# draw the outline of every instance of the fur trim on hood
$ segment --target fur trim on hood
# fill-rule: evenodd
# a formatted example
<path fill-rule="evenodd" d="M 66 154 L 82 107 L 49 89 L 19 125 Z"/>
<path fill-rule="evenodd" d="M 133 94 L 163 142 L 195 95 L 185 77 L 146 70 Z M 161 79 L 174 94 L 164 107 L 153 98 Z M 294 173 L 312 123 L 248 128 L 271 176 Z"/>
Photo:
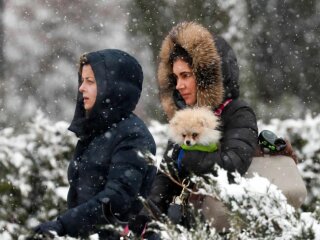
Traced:
<path fill-rule="evenodd" d="M 221 69 L 221 60 L 212 35 L 208 30 L 201 25 L 193 22 L 183 22 L 174 27 L 163 41 L 159 56 L 160 57 L 160 61 L 158 69 L 158 81 L 160 97 L 162 106 L 168 118 L 171 119 L 178 108 L 175 103 L 174 100 L 175 85 L 169 80 L 172 75 L 172 67 L 169 61 L 170 54 L 174 49 L 175 45 L 179 45 L 186 50 L 192 59 L 192 68 L 197 80 L 197 106 L 200 107 L 207 106 L 212 108 L 216 108 L 223 102 L 224 96 L 224 91 L 222 74 Z"/>

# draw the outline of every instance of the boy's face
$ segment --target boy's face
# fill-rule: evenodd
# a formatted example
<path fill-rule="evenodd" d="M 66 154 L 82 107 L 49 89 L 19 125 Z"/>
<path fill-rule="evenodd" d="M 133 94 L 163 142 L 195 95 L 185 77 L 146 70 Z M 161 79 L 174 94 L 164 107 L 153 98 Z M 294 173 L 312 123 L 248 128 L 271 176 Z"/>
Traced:
<path fill-rule="evenodd" d="M 84 107 L 86 111 L 90 111 L 93 107 L 95 103 L 97 94 L 97 86 L 93 70 L 92 71 L 91 65 L 87 64 L 83 66 L 82 71 L 82 82 L 79 88 L 79 90 L 83 95 L 83 99 Z"/>

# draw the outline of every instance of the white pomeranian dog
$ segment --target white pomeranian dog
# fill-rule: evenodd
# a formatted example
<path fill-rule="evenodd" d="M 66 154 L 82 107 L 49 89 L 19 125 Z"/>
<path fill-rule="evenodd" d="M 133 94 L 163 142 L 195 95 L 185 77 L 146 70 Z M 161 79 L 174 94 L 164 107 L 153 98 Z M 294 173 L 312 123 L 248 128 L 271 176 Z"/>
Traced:
<path fill-rule="evenodd" d="M 205 107 L 198 108 L 188 108 L 181 110 L 177 111 L 174 116 L 169 123 L 169 138 L 176 143 L 180 145 L 194 146 L 195 145 L 202 145 L 206 146 L 214 143 L 218 143 L 221 136 L 221 132 L 217 129 L 219 126 L 219 118 L 209 109 Z"/>

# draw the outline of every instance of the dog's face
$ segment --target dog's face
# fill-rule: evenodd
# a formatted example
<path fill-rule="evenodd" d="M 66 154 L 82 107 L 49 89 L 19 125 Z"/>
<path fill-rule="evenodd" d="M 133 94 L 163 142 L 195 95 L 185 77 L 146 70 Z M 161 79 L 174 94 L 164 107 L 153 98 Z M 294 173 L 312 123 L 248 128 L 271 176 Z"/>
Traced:
<path fill-rule="evenodd" d="M 169 123 L 169 136 L 171 140 L 180 145 L 192 146 L 196 144 L 202 145 L 206 145 L 218 142 L 220 138 L 220 131 L 216 130 L 216 128 L 218 125 L 218 119 L 210 110 L 203 108 L 199 108 L 195 109 L 187 109 L 176 112 L 175 116 L 171 120 Z"/>
<path fill-rule="evenodd" d="M 171 134 L 170 134 L 172 139 L 177 143 L 181 145 L 182 144 L 189 146 L 192 146 L 198 143 L 201 136 L 203 134 L 204 128 L 202 124 L 193 121 L 192 124 L 189 122 L 182 122 L 182 121 L 175 124 L 172 124 L 170 130 Z"/>
<path fill-rule="evenodd" d="M 199 133 L 194 131 L 192 132 L 187 132 L 184 134 L 182 134 L 183 142 L 184 144 L 188 146 L 192 146 L 196 144 L 199 138 Z"/>

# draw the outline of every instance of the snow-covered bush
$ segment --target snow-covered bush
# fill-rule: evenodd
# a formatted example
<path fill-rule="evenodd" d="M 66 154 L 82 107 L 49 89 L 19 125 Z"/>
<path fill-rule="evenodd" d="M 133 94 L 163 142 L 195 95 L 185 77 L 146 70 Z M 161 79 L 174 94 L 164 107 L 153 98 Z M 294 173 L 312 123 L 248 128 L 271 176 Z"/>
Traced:
<path fill-rule="evenodd" d="M 195 217 L 195 224 L 196 228 L 187 229 L 184 227 L 180 225 L 175 225 L 168 221 L 168 222 L 164 223 L 156 221 L 150 224 L 149 231 L 152 230 L 151 231 L 155 232 L 160 235 L 162 240 L 170 240 L 174 239 L 179 240 L 193 240 L 204 239 L 217 240 L 221 240 L 225 239 L 218 234 L 217 234 L 215 229 L 210 226 L 209 223 L 203 223 L 199 214 Z M 152 225 L 156 225 L 153 228 Z"/>
<path fill-rule="evenodd" d="M 268 180 L 257 175 L 251 178 L 244 178 L 237 174 L 235 176 L 235 183 L 229 184 L 226 170 L 217 168 L 218 175 L 216 176 L 209 174 L 203 177 L 193 176 L 190 180 L 197 184 L 199 193 L 218 198 L 224 203 L 229 212 L 228 214 L 231 227 L 225 234 L 221 236 L 207 223 L 203 223 L 199 214 L 195 214 L 195 225 L 190 230 L 178 225 L 173 225 L 169 222 L 166 224 L 158 223 L 159 233 L 162 239 L 228 239 L 268 239 L 272 240 L 277 239 L 281 240 L 300 239 L 320 239 L 320 222 L 314 214 L 297 212 L 294 208 L 287 203 L 286 198 L 279 189 Z"/>
<path fill-rule="evenodd" d="M 291 206 L 287 203 L 286 198 L 280 190 L 268 180 L 257 175 L 252 178 L 246 179 L 237 174 L 235 178 L 235 184 L 228 184 L 226 171 L 220 169 L 218 177 L 211 177 L 212 181 L 216 180 L 218 190 L 217 192 L 218 196 L 225 204 L 230 212 L 230 218 L 231 228 L 229 236 L 230 239 L 237 239 L 238 236 L 242 239 L 316 239 L 320 238 L 319 232 L 316 230 L 320 228 L 320 223 L 314 217 L 310 216 L 307 220 Z"/>
<path fill-rule="evenodd" d="M 256 176 L 251 179 L 244 179 L 237 175 L 235 183 L 230 185 L 226 181 L 225 173 L 221 173 L 219 177 L 207 176 L 207 184 L 203 181 L 197 181 L 203 183 L 202 187 L 207 194 L 215 193 L 223 201 L 230 212 L 231 229 L 227 236 L 217 235 L 215 229 L 207 226 L 198 221 L 194 229 L 186 229 L 181 226 L 162 224 L 161 227 L 164 239 L 204 239 L 203 235 L 211 239 L 233 239 L 320 239 L 320 210 L 319 206 L 320 172 L 320 116 L 313 118 L 309 115 L 305 119 L 295 120 L 290 119 L 282 121 L 273 118 L 269 124 L 259 123 L 259 130 L 269 129 L 275 132 L 278 136 L 289 139 L 300 158 L 304 160 L 297 165 L 308 188 L 308 197 L 302 210 L 295 210 L 287 204 L 285 198 L 279 190 L 265 179 Z M 25 131 L 17 132 L 11 128 L 1 129 L 0 136 L 0 239 L 15 239 L 30 235 L 30 228 L 39 222 L 53 219 L 66 208 L 67 174 L 67 165 L 72 156 L 76 140 L 75 136 L 67 130 L 68 124 L 64 122 L 53 123 L 39 112 L 30 123 L 26 123 Z M 157 159 L 161 159 L 167 142 L 167 126 L 156 122 L 151 122 L 149 128 L 153 135 L 157 144 Z"/>
<path fill-rule="evenodd" d="M 0 237 L 2 240 L 7 233 L 15 239 L 19 236 L 26 234 L 30 231 L 30 227 L 34 226 L 39 221 L 43 221 L 51 219 L 57 216 L 58 212 L 66 208 L 66 204 L 65 200 L 67 187 L 66 169 L 75 145 L 75 137 L 67 129 L 68 125 L 64 122 L 51 123 L 40 111 L 32 121 L 26 124 L 25 132 L 21 133 L 16 133 L 14 129 L 10 128 L 4 129 L 0 132 L 0 173 L 1 177 L 0 188 L 0 202 L 1 206 L 0 215 Z"/>

